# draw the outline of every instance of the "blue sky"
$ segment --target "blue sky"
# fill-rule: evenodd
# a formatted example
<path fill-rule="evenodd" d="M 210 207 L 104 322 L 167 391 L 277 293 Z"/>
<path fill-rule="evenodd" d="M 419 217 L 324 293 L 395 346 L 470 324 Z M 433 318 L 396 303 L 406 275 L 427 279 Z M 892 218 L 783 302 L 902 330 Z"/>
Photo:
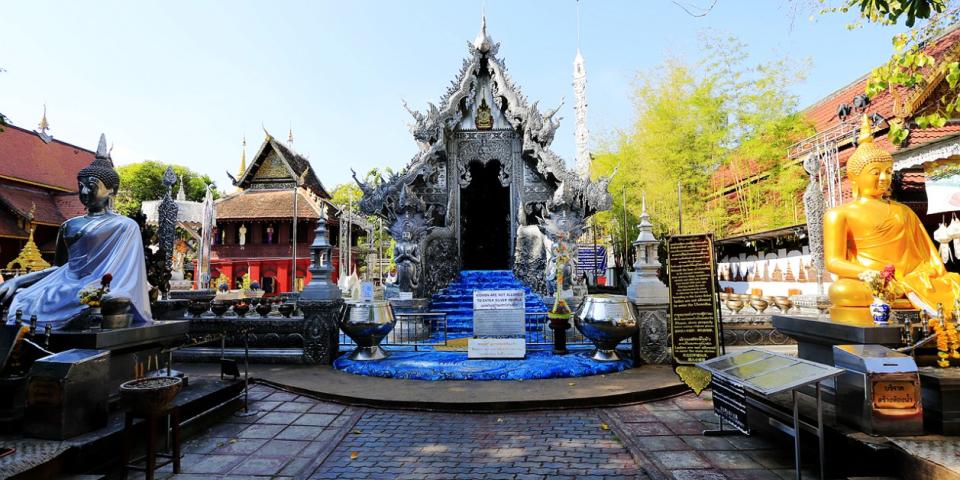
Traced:
<path fill-rule="evenodd" d="M 490 36 L 501 43 L 500 55 L 527 97 L 550 109 L 566 96 L 562 124 L 552 148 L 569 162 L 573 161 L 572 61 L 577 47 L 575 0 L 399 1 L 268 1 L 61 2 L 0 0 L 0 68 L 0 110 L 18 125 L 35 129 L 46 101 L 53 136 L 92 149 L 102 131 L 114 145 L 114 160 L 121 164 L 151 159 L 184 165 L 213 177 L 220 187 L 229 187 L 225 171 L 237 171 L 243 134 L 251 157 L 264 137 L 261 125 L 283 140 L 292 125 L 295 149 L 309 158 L 325 185 L 348 181 L 350 166 L 362 173 L 376 166 L 403 167 L 417 149 L 406 127 L 410 119 L 400 101 L 422 109 L 428 101 L 436 102 L 454 78 L 479 27 L 481 8 L 485 8 Z M 739 37 L 756 61 L 782 57 L 813 60 L 806 82 L 793 88 L 805 106 L 858 78 L 889 56 L 892 28 L 872 27 L 849 31 L 845 27 L 853 18 L 833 15 L 809 21 L 810 11 L 793 14 L 796 5 L 815 4 L 806 0 L 720 0 L 707 16 L 695 19 L 668 0 L 618 1 L 582 0 L 580 47 L 587 61 L 589 120 L 593 146 L 630 124 L 635 106 L 630 97 L 637 75 L 655 67 L 668 56 L 692 59 L 699 57 L 697 34 L 708 29 Z M 709 5 L 710 0 L 683 0 L 688 5 Z"/>

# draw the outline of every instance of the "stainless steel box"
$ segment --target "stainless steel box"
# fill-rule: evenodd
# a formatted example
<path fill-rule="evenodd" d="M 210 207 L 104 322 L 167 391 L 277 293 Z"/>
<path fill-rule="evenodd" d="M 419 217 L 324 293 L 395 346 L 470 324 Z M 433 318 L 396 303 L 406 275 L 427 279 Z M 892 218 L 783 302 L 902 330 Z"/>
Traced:
<path fill-rule="evenodd" d="M 923 414 L 921 400 L 921 388 L 917 366 L 913 358 L 880 345 L 837 345 L 833 347 L 835 366 L 846 370 L 837 379 L 836 415 L 841 422 L 854 426 L 871 435 L 897 436 L 902 435 L 918 435 L 923 433 Z"/>
<path fill-rule="evenodd" d="M 23 430 L 26 435 L 39 438 L 63 440 L 104 427 L 107 423 L 109 386 L 109 351 L 86 349 L 71 349 L 37 360 L 33 365 L 28 376 Z"/>

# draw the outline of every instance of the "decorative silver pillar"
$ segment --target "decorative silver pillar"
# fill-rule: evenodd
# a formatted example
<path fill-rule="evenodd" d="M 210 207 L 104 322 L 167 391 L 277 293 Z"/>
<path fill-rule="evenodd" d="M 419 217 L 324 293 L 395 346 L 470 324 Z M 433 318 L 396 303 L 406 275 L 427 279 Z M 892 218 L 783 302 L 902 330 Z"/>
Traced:
<path fill-rule="evenodd" d="M 639 325 L 639 344 L 633 348 L 639 349 L 639 355 L 643 361 L 649 364 L 669 363 L 669 336 L 667 316 L 669 299 L 667 287 L 657 276 L 657 272 L 662 266 L 658 254 L 659 240 L 655 237 L 646 207 L 644 195 L 638 237 L 632 244 L 635 248 L 636 258 L 631 275 L 631 281 L 627 289 L 627 296 L 636 308 Z"/>
<path fill-rule="evenodd" d="M 330 252 L 332 248 L 328 240 L 326 225 L 326 205 L 324 205 L 315 230 L 315 236 L 311 246 L 310 281 L 300 294 L 297 303 L 304 316 L 304 363 L 331 364 L 339 351 L 338 322 L 344 303 L 339 289 L 331 278 Z"/>
<path fill-rule="evenodd" d="M 158 207 L 158 232 L 159 246 L 164 258 L 164 271 L 163 278 L 157 286 L 161 293 L 163 300 L 168 300 L 169 296 L 173 249 L 176 233 L 176 226 L 179 208 L 171 195 L 172 186 L 178 179 L 172 168 L 168 166 L 162 178 L 165 191 L 164 196 Z"/>

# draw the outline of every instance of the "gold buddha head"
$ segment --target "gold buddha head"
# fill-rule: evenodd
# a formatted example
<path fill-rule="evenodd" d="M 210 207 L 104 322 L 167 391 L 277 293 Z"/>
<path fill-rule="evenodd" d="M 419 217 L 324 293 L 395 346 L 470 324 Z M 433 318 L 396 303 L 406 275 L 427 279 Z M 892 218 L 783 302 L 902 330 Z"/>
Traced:
<path fill-rule="evenodd" d="M 893 179 L 893 158 L 890 153 L 873 143 L 872 131 L 869 118 L 864 113 L 858 141 L 859 145 L 846 164 L 847 176 L 852 183 L 854 198 L 864 197 L 873 198 L 881 198 L 888 193 Z"/>

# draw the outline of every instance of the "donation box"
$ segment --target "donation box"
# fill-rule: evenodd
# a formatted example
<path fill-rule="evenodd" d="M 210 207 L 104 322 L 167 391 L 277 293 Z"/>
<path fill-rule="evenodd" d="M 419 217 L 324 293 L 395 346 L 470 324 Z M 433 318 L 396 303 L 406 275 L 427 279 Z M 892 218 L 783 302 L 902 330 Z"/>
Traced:
<path fill-rule="evenodd" d="M 918 435 L 923 433 L 923 419 L 921 399 L 921 387 L 917 367 L 913 358 L 879 345 L 835 345 L 833 349 L 835 366 L 847 370 L 837 378 L 837 418 L 872 435 L 896 436 L 903 435 Z"/>
<path fill-rule="evenodd" d="M 85 349 L 71 349 L 37 360 L 31 368 L 28 377 L 23 431 L 29 436 L 38 438 L 63 440 L 104 427 L 107 422 L 109 389 L 109 351 Z"/>

